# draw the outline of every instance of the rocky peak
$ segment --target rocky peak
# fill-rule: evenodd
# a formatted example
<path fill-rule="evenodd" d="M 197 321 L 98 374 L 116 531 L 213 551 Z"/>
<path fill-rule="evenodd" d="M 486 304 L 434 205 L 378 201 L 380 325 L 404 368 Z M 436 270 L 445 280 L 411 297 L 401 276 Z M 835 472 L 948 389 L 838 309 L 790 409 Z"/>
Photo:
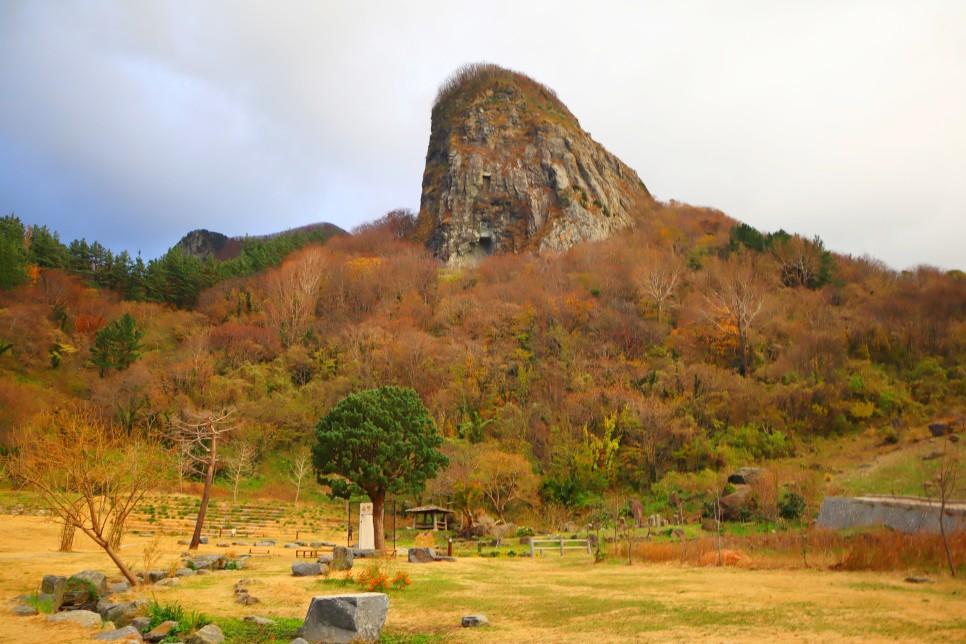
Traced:
<path fill-rule="evenodd" d="M 431 133 L 423 180 L 418 229 L 434 253 L 440 258 L 456 263 L 482 257 L 495 252 L 562 251 L 581 241 L 602 239 L 628 226 L 654 202 L 636 173 L 593 140 L 552 90 L 522 74 L 487 64 L 476 64 L 461 68 L 441 87 L 433 109 Z"/>
<path fill-rule="evenodd" d="M 197 229 L 188 233 L 176 244 L 176 248 L 181 249 L 185 254 L 193 255 L 203 260 L 210 258 L 208 257 L 216 258 L 230 239 L 230 238 L 223 234 L 202 229 Z"/>

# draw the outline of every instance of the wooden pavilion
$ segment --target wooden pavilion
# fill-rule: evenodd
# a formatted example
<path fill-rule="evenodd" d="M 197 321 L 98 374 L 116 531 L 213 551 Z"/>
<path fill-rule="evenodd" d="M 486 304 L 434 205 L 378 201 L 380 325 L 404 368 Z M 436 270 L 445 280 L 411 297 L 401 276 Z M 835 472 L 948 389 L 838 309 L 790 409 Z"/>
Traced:
<path fill-rule="evenodd" d="M 413 522 L 412 527 L 416 530 L 449 530 L 450 515 L 455 515 L 455 511 L 434 505 L 427 505 L 413 508 L 406 510 L 406 513 L 411 515 Z"/>

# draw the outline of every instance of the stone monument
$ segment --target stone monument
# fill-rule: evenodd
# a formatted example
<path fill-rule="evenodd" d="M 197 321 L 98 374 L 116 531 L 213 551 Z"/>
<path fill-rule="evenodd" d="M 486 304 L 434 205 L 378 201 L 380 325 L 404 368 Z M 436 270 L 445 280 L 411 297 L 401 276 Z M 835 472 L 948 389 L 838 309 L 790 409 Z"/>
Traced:
<path fill-rule="evenodd" d="M 375 547 L 374 538 L 373 515 L 373 503 L 360 503 L 359 533 L 358 548 L 364 550 L 373 550 Z"/>

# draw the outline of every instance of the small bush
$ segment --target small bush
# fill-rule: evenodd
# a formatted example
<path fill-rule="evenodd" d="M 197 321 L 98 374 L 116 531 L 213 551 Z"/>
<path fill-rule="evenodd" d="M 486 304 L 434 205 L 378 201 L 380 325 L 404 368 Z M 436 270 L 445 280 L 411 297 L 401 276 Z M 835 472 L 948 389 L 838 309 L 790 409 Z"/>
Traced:
<path fill-rule="evenodd" d="M 777 504 L 779 517 L 788 520 L 798 520 L 803 516 L 807 508 L 807 504 L 804 498 L 801 494 L 787 489 L 781 496 Z"/>

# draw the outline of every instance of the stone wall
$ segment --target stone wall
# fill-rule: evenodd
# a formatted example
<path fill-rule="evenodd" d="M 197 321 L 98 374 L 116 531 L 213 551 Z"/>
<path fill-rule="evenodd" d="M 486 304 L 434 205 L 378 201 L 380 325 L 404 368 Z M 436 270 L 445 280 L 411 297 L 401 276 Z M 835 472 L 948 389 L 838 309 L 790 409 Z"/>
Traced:
<path fill-rule="evenodd" d="M 877 526 L 888 527 L 900 532 L 909 533 L 921 532 L 928 533 L 939 533 L 939 507 L 937 501 L 912 497 L 862 496 L 864 497 L 825 497 L 817 521 L 817 526 L 832 529 L 846 529 Z M 966 502 L 957 501 L 948 503 L 944 516 L 944 523 L 947 533 L 966 530 Z"/>

